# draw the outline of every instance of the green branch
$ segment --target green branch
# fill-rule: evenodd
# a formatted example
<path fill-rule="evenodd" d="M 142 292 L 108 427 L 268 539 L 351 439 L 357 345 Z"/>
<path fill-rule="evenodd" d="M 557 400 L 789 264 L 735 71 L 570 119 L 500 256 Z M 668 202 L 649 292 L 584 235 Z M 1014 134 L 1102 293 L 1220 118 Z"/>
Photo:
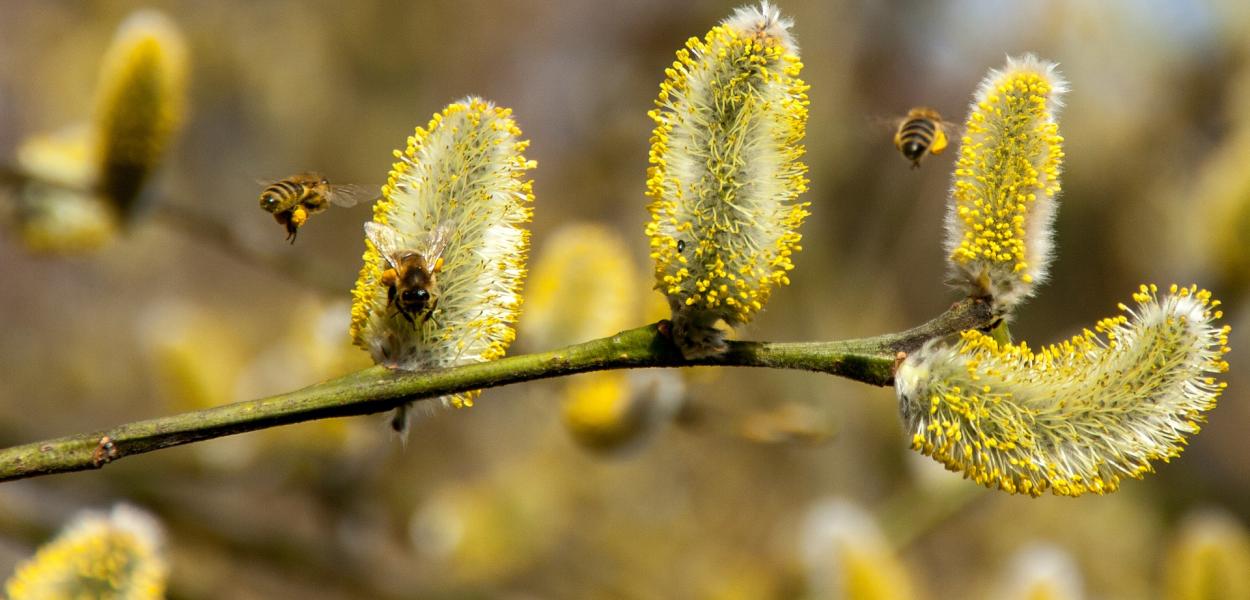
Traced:
<path fill-rule="evenodd" d="M 881 386 L 891 385 L 896 354 L 916 349 L 927 340 L 951 335 L 963 330 L 987 326 L 992 319 L 988 305 L 978 300 L 965 300 L 932 321 L 905 332 L 857 340 L 803 343 L 731 342 L 723 355 L 686 361 L 665 333 L 666 321 L 557 350 L 426 372 L 397 372 L 377 366 L 285 394 L 118 426 L 107 430 L 69 436 L 0 450 L 0 481 L 97 468 L 123 457 L 244 432 L 318 419 L 371 414 L 390 410 L 408 402 L 457 392 L 599 370 L 649 367 L 720 366 L 762 367 L 816 371 Z"/>

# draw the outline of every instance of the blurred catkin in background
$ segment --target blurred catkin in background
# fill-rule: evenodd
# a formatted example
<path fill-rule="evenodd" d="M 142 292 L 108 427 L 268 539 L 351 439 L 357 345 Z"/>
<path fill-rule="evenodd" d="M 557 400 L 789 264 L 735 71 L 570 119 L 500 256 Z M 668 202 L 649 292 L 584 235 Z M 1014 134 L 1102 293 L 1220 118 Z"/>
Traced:
<path fill-rule="evenodd" d="M 332 421 L 364 432 L 323 441 L 312 424 L 288 429 L 307 444 L 258 444 L 243 436 L 208 442 L 203 450 L 251 445 L 232 457 L 205 461 L 200 448 L 167 451 L 91 473 L 0 486 L 0 560 L 11 573 L 79 509 L 125 498 L 153 510 L 166 525 L 171 597 L 495 597 L 515 591 L 547 597 L 707 597 L 717 593 L 769 598 L 814 595 L 833 569 L 809 574 L 799 544 L 805 510 L 833 494 L 865 506 L 885 532 L 912 530 L 903 542 L 885 541 L 913 583 L 912 596 L 938 598 L 996 593 L 1018 551 L 1045 541 L 1072 557 L 1088 597 L 1139 598 L 1163 593 L 1185 560 L 1172 549 L 1191 507 L 1221 505 L 1244 528 L 1250 469 L 1243 452 L 1245 370 L 1232 369 L 1226 394 L 1182 456 L 1111 496 L 1074 499 L 979 495 L 926 524 L 923 511 L 946 496 L 915 469 L 893 392 L 801 373 L 699 371 L 690 400 L 741 412 L 808 401 L 833 421 L 834 437 L 823 445 L 762 444 L 693 427 L 662 429 L 634 452 L 605 459 L 574 447 L 562 423 L 561 388 L 522 386 L 493 390 L 473 409 L 414 421 L 406 450 L 393 447 L 383 418 Z M 958 2 L 934 5 L 792 1 L 778 5 L 801 44 L 809 105 L 805 139 L 809 212 L 789 286 L 773 288 L 767 305 L 736 333 L 741 339 L 836 339 L 903 329 L 941 312 L 956 298 L 945 287 L 942 220 L 956 158 L 949 151 L 912 172 L 874 121 L 925 103 L 960 123 L 971 89 L 1003 56 L 1034 52 L 1058 63 L 1071 86 L 1062 117 L 1065 180 L 1048 281 L 1015 315 L 1012 333 L 1036 346 L 1076 336 L 1142 281 L 1194 281 L 1226 299 L 1236 366 L 1245 305 L 1235 219 L 1208 208 L 1204 176 L 1237 179 L 1244 95 L 1234 83 L 1250 64 L 1250 17 L 1243 3 Z M 323 301 L 343 303 L 359 270 L 364 207 L 326 214 L 289 249 L 256 204 L 256 181 L 315 167 L 339 181 L 380 186 L 397 140 L 455 98 L 474 93 L 516 110 L 535 159 L 534 249 L 571 220 L 593 220 L 617 234 L 638 270 L 654 264 L 644 238 L 650 110 L 676 50 L 732 14 L 740 3 L 354 3 L 154 2 L 183 33 L 188 55 L 185 125 L 149 186 L 151 201 L 198 208 L 265 252 L 311 266 L 342 290 Z M 0 437 L 6 445 L 169 413 L 187 391 L 163 383 L 162 362 L 132 359 L 151 343 L 149 324 L 173 340 L 199 318 L 165 326 L 153 319 L 168 300 L 218 324 L 228 342 L 193 335 L 184 357 L 204 368 L 240 360 L 244 370 L 203 398 L 254 397 L 331 377 L 310 354 L 268 350 L 300 328 L 321 322 L 303 307 L 318 292 L 225 253 L 185 232 L 139 218 L 120 239 L 108 203 L 74 198 L 45 204 L 70 220 L 43 229 L 61 235 L 82 221 L 95 255 L 66 262 L 29 257 L 19 233 L 0 239 L 0 382 Z M 63 128 L 91 116 L 102 55 L 136 4 L 17 1 L 0 4 L 0 150 L 10 164 L 41 153 L 76 181 L 89 181 L 96 147 Z M 254 392 L 260 362 L 282 384 Z M 23 142 L 40 132 L 57 132 L 42 150 Z M 654 295 L 649 281 L 635 285 L 639 303 Z"/>

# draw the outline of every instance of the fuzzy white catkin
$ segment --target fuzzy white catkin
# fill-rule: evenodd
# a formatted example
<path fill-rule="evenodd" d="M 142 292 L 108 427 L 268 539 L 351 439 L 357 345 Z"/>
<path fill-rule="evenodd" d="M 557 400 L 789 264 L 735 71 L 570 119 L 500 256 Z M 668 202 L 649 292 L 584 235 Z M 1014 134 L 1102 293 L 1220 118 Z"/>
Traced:
<path fill-rule="evenodd" d="M 375 363 L 397 369 L 415 371 L 491 360 L 501 357 L 515 337 L 513 326 L 519 314 L 529 238 L 525 224 L 531 219 L 532 183 L 525 174 L 537 164 L 521 154 L 528 146 L 509 111 L 474 96 L 450 105 L 408 139 L 407 149 L 400 153 L 374 210 L 373 222 L 391 228 L 404 248 L 421 250 L 431 232 L 444 227 L 449 233 L 437 276 L 438 302 L 429 319 L 409 320 L 388 303 L 388 289 L 380 280 L 387 262 L 371 241 L 367 240 L 363 266 L 353 294 L 351 334 L 355 343 L 369 352 Z M 444 399 L 453 406 L 470 406 L 477 392 L 467 392 Z M 402 408 L 392 425 L 402 432 L 407 418 Z"/>
<path fill-rule="evenodd" d="M 1053 63 L 1029 55 L 1009 59 L 1001 70 L 990 70 L 976 92 L 963 132 L 946 219 L 946 247 L 951 283 L 969 296 L 989 298 L 998 313 L 1007 314 L 1033 294 L 1037 286 L 1046 279 L 1053 249 L 1052 224 L 1057 207 L 1063 151 L 1056 118 L 1068 86 Z"/>
<path fill-rule="evenodd" d="M 651 219 L 646 228 L 655 265 L 656 287 L 667 296 L 672 312 L 674 339 L 687 357 L 705 356 L 724 350 L 723 332 L 717 326 L 722 322 L 731 326 L 747 323 L 763 308 L 774 286 L 788 284 L 793 254 L 800 249 L 798 228 L 808 213 L 798 198 L 807 188 L 806 167 L 801 161 L 807 114 L 807 86 L 798 76 L 802 66 L 788 20 L 766 2 L 740 9 L 702 38 L 691 38 L 667 72 L 654 108 L 649 114 L 656 124 L 651 141 L 647 189 Z"/>
<path fill-rule="evenodd" d="M 1223 315 L 1207 290 L 1174 287 L 1160 298 L 1156 286 L 1144 286 L 1133 296 L 1137 307 L 1120 306 L 1126 314 L 1109 318 L 1065 342 L 1033 351 L 1025 344 L 1000 344 L 988 335 L 969 330 L 955 346 L 932 342 L 904 359 L 895 376 L 902 419 L 916 449 L 985 486 L 1032 496 L 1049 491 L 1059 495 L 1112 492 L 1124 477 L 1139 478 L 1153 470 L 1152 462 L 1177 456 L 1226 385 L 1214 376 L 1227 371 L 1226 354 L 1229 328 L 1214 324 Z"/>

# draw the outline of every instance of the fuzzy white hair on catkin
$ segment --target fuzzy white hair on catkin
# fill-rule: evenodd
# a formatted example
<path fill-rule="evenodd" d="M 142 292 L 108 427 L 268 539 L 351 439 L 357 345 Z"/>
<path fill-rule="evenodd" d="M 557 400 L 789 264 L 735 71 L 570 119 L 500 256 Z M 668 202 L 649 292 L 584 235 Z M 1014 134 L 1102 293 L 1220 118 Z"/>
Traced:
<path fill-rule="evenodd" d="M 778 7 L 767 0 L 763 0 L 759 5 L 747 5 L 737 8 L 733 15 L 723 20 L 722 24 L 739 32 L 755 35 L 765 36 L 778 40 L 788 53 L 797 54 L 799 50 L 797 44 L 790 31 L 794 24 L 791 18 L 783 17 Z"/>

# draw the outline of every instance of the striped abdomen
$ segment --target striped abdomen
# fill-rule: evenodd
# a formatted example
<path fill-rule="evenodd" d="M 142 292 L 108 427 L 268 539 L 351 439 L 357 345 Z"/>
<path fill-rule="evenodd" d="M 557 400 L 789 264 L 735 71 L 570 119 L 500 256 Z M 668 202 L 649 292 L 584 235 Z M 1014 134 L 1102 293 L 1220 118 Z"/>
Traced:
<path fill-rule="evenodd" d="M 943 129 L 940 115 L 932 109 L 918 108 L 910 111 L 900 124 L 894 138 L 895 146 L 905 157 L 913 162 L 913 167 L 917 166 L 926 153 L 938 154 L 948 145 Z"/>
<path fill-rule="evenodd" d="M 310 193 L 309 187 L 292 179 L 285 179 L 269 185 L 260 194 L 260 207 L 272 213 L 280 213 L 290 210 L 303 201 L 306 195 Z"/>

